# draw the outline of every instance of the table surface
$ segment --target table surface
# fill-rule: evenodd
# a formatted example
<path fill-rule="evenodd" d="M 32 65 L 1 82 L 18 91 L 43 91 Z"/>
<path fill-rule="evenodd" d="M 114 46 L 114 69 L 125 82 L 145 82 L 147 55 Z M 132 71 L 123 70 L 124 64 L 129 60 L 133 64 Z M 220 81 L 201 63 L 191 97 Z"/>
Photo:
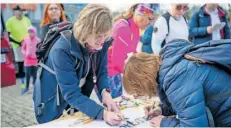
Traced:
<path fill-rule="evenodd" d="M 72 115 L 69 115 L 63 116 L 56 120 L 43 124 L 32 126 L 33 127 L 110 127 L 109 125 L 104 122 L 106 121 L 101 121 L 97 120 L 89 119 L 80 123 L 76 123 L 80 118 L 85 117 L 87 118 L 87 116 L 80 112 L 78 112 L 71 116 Z M 149 101 L 145 102 L 147 103 L 140 102 L 140 105 L 136 107 L 127 108 L 121 111 L 124 114 L 125 118 L 129 118 L 129 120 L 133 120 L 137 118 L 140 118 L 145 116 L 144 113 L 144 109 L 143 109 L 145 105 L 147 105 L 152 102 L 158 100 L 156 99 Z M 150 125 L 149 121 L 146 121 L 140 124 L 136 126 L 138 127 L 150 127 Z M 122 98 L 117 98 L 116 101 L 118 101 Z"/>

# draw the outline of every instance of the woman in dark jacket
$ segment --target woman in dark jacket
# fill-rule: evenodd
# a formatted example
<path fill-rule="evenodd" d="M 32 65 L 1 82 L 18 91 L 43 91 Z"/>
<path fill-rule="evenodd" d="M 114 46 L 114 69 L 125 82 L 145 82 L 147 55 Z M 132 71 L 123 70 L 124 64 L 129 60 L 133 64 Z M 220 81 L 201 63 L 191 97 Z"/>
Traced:
<path fill-rule="evenodd" d="M 156 127 L 216 127 L 231 127 L 231 49 L 231 39 L 227 40 L 221 40 L 211 41 L 195 46 L 192 44 L 185 40 L 175 40 L 167 43 L 160 53 L 162 61 L 160 63 L 160 57 L 149 54 L 139 53 L 134 55 L 129 58 L 125 67 L 123 78 L 123 84 L 127 93 L 132 94 L 151 96 L 155 96 L 158 95 L 162 104 L 151 107 L 146 107 L 146 111 L 148 115 L 157 116 L 152 119 L 152 124 Z"/>
<path fill-rule="evenodd" d="M 230 39 L 231 37 L 230 31 L 230 27 L 227 18 L 227 16 L 223 9 L 216 4 L 207 4 L 203 6 L 202 6 L 199 11 L 194 13 L 190 21 L 190 29 L 189 34 L 192 39 L 193 43 L 197 45 L 211 40 Z M 224 22 L 225 24 L 222 28 L 216 29 L 213 27 L 215 24 L 219 24 L 221 23 Z"/>
<path fill-rule="evenodd" d="M 85 114 L 93 119 L 103 120 L 111 125 L 117 125 L 122 121 L 123 117 L 118 107 L 111 97 L 108 81 L 107 62 L 107 51 L 111 43 L 108 39 L 110 39 L 113 22 L 112 21 L 112 15 L 109 9 L 103 5 L 95 4 L 89 4 L 82 10 L 78 19 L 74 24 L 73 29 L 69 31 L 62 31 L 67 34 L 69 38 L 62 34 L 52 47 L 46 60 L 40 66 L 38 70 L 38 76 L 36 80 L 33 97 L 34 102 L 34 106 L 37 122 L 42 123 L 48 122 L 59 118 L 65 110 L 70 110 L 68 106 L 77 110 Z M 93 89 L 96 86 L 102 97 L 102 102 L 105 107 L 98 104 L 89 98 Z"/>
<path fill-rule="evenodd" d="M 66 21 L 66 18 L 65 13 L 61 5 L 62 4 L 46 4 L 44 11 L 43 19 L 42 20 L 40 25 L 41 29 L 41 40 L 44 40 L 45 36 L 48 31 L 50 25 L 61 22 Z"/>

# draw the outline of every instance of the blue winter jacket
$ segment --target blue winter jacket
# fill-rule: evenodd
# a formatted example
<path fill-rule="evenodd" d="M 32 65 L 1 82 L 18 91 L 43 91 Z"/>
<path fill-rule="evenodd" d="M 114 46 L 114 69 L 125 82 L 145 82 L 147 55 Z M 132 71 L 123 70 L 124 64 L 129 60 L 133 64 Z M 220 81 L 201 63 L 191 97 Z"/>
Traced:
<path fill-rule="evenodd" d="M 41 77 L 37 79 L 35 85 L 33 98 L 34 102 L 36 118 L 39 123 L 44 123 L 58 118 L 62 115 L 65 108 L 69 105 L 73 107 L 94 119 L 98 118 L 103 120 L 103 107 L 99 105 L 95 102 L 89 98 L 90 95 L 94 86 L 93 81 L 92 68 L 89 69 L 90 65 L 89 60 L 90 53 L 80 45 L 80 44 L 77 40 L 76 41 L 72 33 L 71 39 L 69 42 L 62 36 L 58 39 L 50 51 L 48 58 L 45 62 L 45 65 L 55 71 L 55 75 L 48 71 L 44 69 L 42 71 Z M 105 43 L 102 50 L 97 52 L 92 55 L 97 57 L 96 62 L 93 63 L 96 68 L 97 83 L 98 91 L 101 92 L 104 88 L 108 88 L 107 71 L 107 50 L 110 45 L 111 41 Z M 84 77 L 87 73 L 89 72 L 86 78 L 85 84 L 80 88 L 80 79 Z M 39 110 L 37 107 L 40 103 L 44 104 L 41 115 L 39 115 Z M 39 85 L 39 84 L 41 85 L 41 90 Z M 41 92 L 41 97 L 39 96 Z"/>
<path fill-rule="evenodd" d="M 190 27 L 189 30 L 189 35 L 192 39 L 192 41 L 195 45 L 199 44 L 212 40 L 212 34 L 208 34 L 207 31 L 207 27 L 210 26 L 211 26 L 211 18 L 209 14 L 205 11 L 204 6 L 202 6 L 199 11 L 194 13 L 189 23 Z M 222 39 L 231 39 L 231 31 L 228 23 L 226 14 L 223 10 L 222 8 L 218 7 L 218 11 L 219 17 L 221 22 L 225 22 L 226 24 L 224 28 L 220 30 L 221 38 Z"/>
<path fill-rule="evenodd" d="M 183 40 L 175 40 L 168 44 L 163 48 L 161 52 L 162 62 L 160 69 L 159 76 L 159 83 L 158 90 L 160 99 L 162 103 L 162 111 L 163 115 L 173 117 L 165 117 L 161 122 L 161 127 L 206 127 L 211 126 L 211 120 L 207 119 L 212 117 L 215 126 L 231 126 L 231 49 L 231 39 L 227 40 L 223 40 L 211 41 L 195 46 L 187 41 Z M 183 58 L 185 53 L 194 57 L 200 58 L 209 62 L 209 64 L 205 64 Z M 211 115 L 206 111 L 206 106 L 209 111 Z M 224 96 L 228 91 L 229 95 Z M 177 117 L 171 116 L 173 115 L 177 115 Z M 224 95 L 219 97 L 218 95 Z"/>

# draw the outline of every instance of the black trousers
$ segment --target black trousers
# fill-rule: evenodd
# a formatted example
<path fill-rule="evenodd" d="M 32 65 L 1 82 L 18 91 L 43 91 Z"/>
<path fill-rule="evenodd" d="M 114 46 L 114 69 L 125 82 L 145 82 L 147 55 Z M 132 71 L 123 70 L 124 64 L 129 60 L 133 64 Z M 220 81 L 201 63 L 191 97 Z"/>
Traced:
<path fill-rule="evenodd" d="M 18 68 L 18 74 L 15 75 L 20 78 L 25 77 L 24 66 L 24 62 L 17 62 Z"/>
<path fill-rule="evenodd" d="M 37 67 L 35 66 L 25 66 L 26 77 L 25 75 L 26 79 L 26 89 L 28 90 L 29 89 L 30 79 L 32 76 L 33 80 L 33 84 L 35 84 L 36 77 Z"/>

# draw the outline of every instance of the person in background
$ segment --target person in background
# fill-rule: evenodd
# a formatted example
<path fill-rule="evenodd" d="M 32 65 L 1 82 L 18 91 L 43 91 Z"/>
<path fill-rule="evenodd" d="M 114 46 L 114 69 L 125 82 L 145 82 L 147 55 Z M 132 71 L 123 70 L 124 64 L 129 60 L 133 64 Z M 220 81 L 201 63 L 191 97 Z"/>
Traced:
<path fill-rule="evenodd" d="M 164 46 L 165 44 L 175 39 L 183 39 L 188 40 L 189 36 L 189 31 L 187 19 L 183 16 L 187 11 L 189 9 L 187 4 L 171 4 L 170 9 L 170 11 L 164 14 L 157 19 L 154 25 L 153 33 L 152 38 L 152 44 L 151 42 L 152 49 L 155 55 L 158 55 L 161 50 Z"/>
<path fill-rule="evenodd" d="M 34 27 L 30 27 L 28 30 L 29 36 L 24 38 L 22 45 L 22 51 L 21 51 L 24 56 L 25 59 L 24 64 L 25 71 L 26 83 L 26 87 L 22 92 L 22 94 L 24 94 L 28 93 L 29 89 L 30 82 L 30 78 L 33 77 L 33 85 L 35 84 L 36 76 L 36 72 L 37 60 L 35 52 L 36 52 L 36 48 L 37 44 L 41 42 L 41 40 L 36 36 L 37 32 L 36 28 Z"/>
<path fill-rule="evenodd" d="M 230 39 L 231 37 L 230 33 L 230 29 L 225 11 L 217 4 L 211 4 L 213 3 L 209 4 L 205 4 L 205 5 L 201 7 L 199 11 L 194 13 L 190 21 L 190 29 L 189 33 L 193 40 L 192 41 L 195 45 L 203 43 L 211 40 Z M 224 23 L 224 25 L 216 29 L 215 28 L 214 26 L 217 24 L 222 24 L 220 23 Z"/>
<path fill-rule="evenodd" d="M 23 9 L 18 5 L 16 5 L 13 9 L 14 16 L 10 18 L 6 21 L 6 29 L 8 33 L 9 31 L 9 38 L 13 48 L 14 55 L 15 61 L 18 66 L 18 72 L 17 76 L 22 79 L 22 84 L 24 83 L 23 80 L 25 75 L 23 66 L 24 68 L 23 61 L 24 63 L 24 58 L 21 52 L 21 48 L 23 39 L 28 35 L 28 29 L 31 25 L 31 21 L 26 17 L 23 14 L 24 9 Z"/>
<path fill-rule="evenodd" d="M 159 4 L 135 4 L 125 13 L 115 19 L 115 22 L 113 28 L 113 39 L 112 46 L 109 48 L 108 53 L 108 73 L 109 85 L 111 89 L 113 99 L 114 98 L 115 98 L 122 95 L 122 86 L 121 75 L 123 71 L 124 67 L 124 62 L 127 57 L 127 54 L 132 52 L 136 52 L 137 45 L 140 39 L 140 29 L 143 30 L 151 23 L 153 22 L 159 12 Z"/>
<path fill-rule="evenodd" d="M 44 11 L 43 18 L 40 24 L 41 30 L 41 40 L 43 41 L 45 37 L 45 36 L 48 31 L 50 25 L 65 21 L 66 21 L 66 18 L 65 13 L 61 5 L 62 4 L 55 3 L 57 4 L 46 4 Z"/>
<path fill-rule="evenodd" d="M 152 54 L 153 52 L 151 45 L 152 36 L 153 30 L 154 22 L 146 28 L 141 38 L 139 43 L 138 44 L 137 48 L 137 52 L 143 52 L 147 53 Z"/>

